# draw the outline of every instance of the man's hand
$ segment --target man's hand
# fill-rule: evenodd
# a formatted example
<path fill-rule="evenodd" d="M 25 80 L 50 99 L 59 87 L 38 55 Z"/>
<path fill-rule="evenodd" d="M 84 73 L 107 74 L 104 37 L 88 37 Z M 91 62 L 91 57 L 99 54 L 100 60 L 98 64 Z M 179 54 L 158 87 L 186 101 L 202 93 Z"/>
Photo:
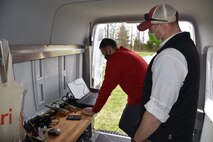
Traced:
<path fill-rule="evenodd" d="M 85 108 L 81 110 L 83 114 L 93 116 L 95 114 L 92 109 L 92 107 L 89 107 Z"/>

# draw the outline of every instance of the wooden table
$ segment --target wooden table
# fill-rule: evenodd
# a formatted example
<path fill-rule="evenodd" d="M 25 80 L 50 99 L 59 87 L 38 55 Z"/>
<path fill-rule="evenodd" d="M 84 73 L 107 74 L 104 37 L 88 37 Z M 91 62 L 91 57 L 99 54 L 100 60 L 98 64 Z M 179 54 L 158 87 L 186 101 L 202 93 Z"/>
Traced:
<path fill-rule="evenodd" d="M 80 120 L 67 120 L 66 118 L 68 115 L 57 115 L 59 114 L 54 115 L 56 118 L 60 120 L 58 124 L 48 129 L 48 130 L 52 128 L 59 128 L 60 130 L 60 134 L 58 136 L 54 136 L 48 135 L 48 139 L 47 142 L 76 142 L 81 135 L 88 127 L 92 122 L 94 117 L 94 116 L 83 115 L 81 111 L 76 111 L 78 112 L 70 112 L 69 115 L 76 115 L 82 115 L 82 119 Z M 40 138 L 38 137 L 33 137 L 31 133 L 28 133 L 27 135 L 38 140 L 40 140 Z"/>
<path fill-rule="evenodd" d="M 60 122 L 55 126 L 53 127 L 59 128 L 61 132 L 60 135 L 56 136 L 48 136 L 48 142 L 73 142 L 77 141 L 77 140 L 84 131 L 91 123 L 93 121 L 93 117 L 91 116 L 82 115 L 82 119 L 80 120 L 66 120 L 66 117 L 68 116 L 56 116 L 59 120 L 60 118 Z M 78 115 L 82 113 L 79 111 L 75 113 L 69 113 L 71 114 Z"/>

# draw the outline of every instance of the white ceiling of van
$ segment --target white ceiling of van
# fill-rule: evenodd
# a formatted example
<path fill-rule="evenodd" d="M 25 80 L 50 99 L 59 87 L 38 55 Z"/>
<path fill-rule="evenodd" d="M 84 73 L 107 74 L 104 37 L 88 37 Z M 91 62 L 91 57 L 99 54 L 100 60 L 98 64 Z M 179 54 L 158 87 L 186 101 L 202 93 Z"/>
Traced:
<path fill-rule="evenodd" d="M 197 9 L 209 12 L 207 11 L 212 9 L 207 7 L 212 6 L 208 3 L 213 3 L 213 2 L 212 0 L 151 0 L 100 0 L 60 0 L 60 4 L 64 6 L 68 6 L 74 10 L 84 12 L 89 16 L 93 18 L 94 19 L 98 18 L 111 17 L 119 17 L 126 16 L 130 18 L 139 17 L 143 17 L 144 13 L 149 11 L 151 7 L 158 4 L 162 2 L 170 4 L 180 11 L 180 16 L 182 12 L 183 13 L 194 16 L 199 16 L 199 12 Z"/>

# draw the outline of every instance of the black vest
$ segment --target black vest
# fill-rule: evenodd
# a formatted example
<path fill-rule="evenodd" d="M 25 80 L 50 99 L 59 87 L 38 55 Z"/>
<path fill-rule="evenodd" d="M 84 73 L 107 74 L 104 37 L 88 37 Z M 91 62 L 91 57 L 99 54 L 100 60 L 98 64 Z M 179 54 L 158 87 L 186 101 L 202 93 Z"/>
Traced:
<path fill-rule="evenodd" d="M 152 73 L 151 68 L 154 60 L 157 55 L 163 50 L 168 48 L 172 48 L 176 49 L 183 54 L 187 62 L 188 66 L 188 73 L 186 77 L 183 85 L 180 90 L 178 98 L 176 102 L 173 106 L 169 114 L 170 116 L 166 122 L 161 124 L 160 126 L 148 139 L 154 142 L 192 142 L 192 135 L 194 127 L 195 119 L 196 115 L 197 105 L 199 89 L 199 82 L 200 68 L 199 63 L 200 65 L 199 56 L 196 47 L 190 37 L 190 34 L 187 32 L 183 32 L 172 37 L 157 53 L 150 63 L 145 77 L 143 96 L 141 107 L 142 109 L 142 115 L 145 111 L 144 105 L 148 102 L 150 98 L 152 85 Z"/>

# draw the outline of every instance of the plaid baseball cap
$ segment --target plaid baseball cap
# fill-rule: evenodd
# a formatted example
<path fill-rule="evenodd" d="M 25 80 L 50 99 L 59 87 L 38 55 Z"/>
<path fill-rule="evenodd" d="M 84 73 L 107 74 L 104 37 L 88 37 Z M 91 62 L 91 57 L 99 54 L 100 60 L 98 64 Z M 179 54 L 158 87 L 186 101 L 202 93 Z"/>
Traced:
<path fill-rule="evenodd" d="M 144 31 L 149 28 L 154 24 L 165 23 L 175 22 L 177 19 L 177 13 L 176 9 L 171 6 L 167 4 L 161 3 L 163 4 L 160 4 L 152 8 L 149 12 L 144 15 L 144 21 L 137 26 L 137 27 L 139 31 Z"/>

